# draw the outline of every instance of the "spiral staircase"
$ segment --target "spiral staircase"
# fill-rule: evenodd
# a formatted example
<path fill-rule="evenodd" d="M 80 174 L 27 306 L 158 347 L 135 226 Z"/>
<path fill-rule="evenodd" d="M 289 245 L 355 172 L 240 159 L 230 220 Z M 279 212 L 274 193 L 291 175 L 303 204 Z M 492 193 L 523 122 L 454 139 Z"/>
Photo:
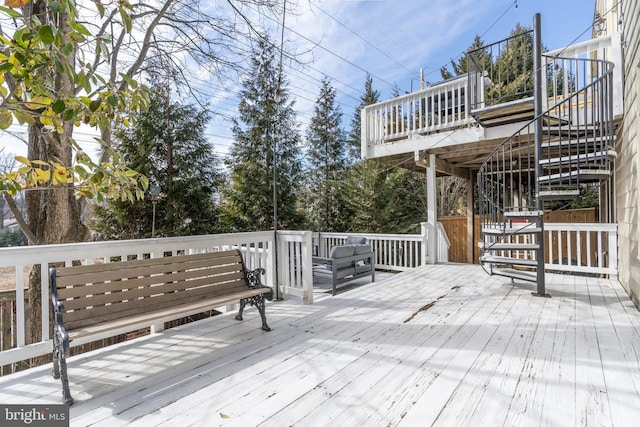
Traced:
<path fill-rule="evenodd" d="M 540 52 L 534 69 L 538 70 L 534 91 L 535 110 L 532 119 L 499 145 L 485 160 L 478 173 L 481 263 L 487 273 L 537 283 L 535 295 L 546 296 L 544 277 L 544 202 L 556 200 L 565 201 L 578 198 L 586 186 L 597 186 L 611 178 L 616 153 L 614 149 L 614 126 L 612 102 L 613 92 L 613 66 L 611 62 L 586 58 L 545 57 Z"/>

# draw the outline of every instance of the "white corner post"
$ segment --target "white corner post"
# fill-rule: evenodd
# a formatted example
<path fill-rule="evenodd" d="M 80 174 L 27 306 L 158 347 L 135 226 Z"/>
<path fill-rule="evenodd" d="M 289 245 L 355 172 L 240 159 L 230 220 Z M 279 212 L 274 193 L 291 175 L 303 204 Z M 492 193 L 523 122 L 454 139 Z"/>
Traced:
<path fill-rule="evenodd" d="M 427 184 L 427 222 L 422 224 L 422 232 L 427 240 L 425 249 L 427 255 L 425 263 L 434 264 L 438 262 L 438 229 L 437 225 L 438 219 L 438 200 L 436 196 L 436 158 L 435 154 L 429 154 L 421 157 L 420 152 L 415 152 L 415 158 L 416 164 L 425 168 Z"/>
<path fill-rule="evenodd" d="M 436 167 L 436 159 L 435 155 L 431 154 L 427 156 L 426 173 L 427 201 L 427 229 L 428 233 L 427 240 L 427 244 L 428 264 L 436 264 L 438 259 L 437 248 L 437 214 Z"/>
<path fill-rule="evenodd" d="M 303 242 L 301 246 L 302 253 L 301 254 L 303 278 L 302 276 L 303 296 L 303 304 L 313 304 L 313 272 L 312 255 L 313 251 L 312 238 L 312 232 L 307 230 L 304 234 Z"/>
<path fill-rule="evenodd" d="M 425 265 L 429 263 L 428 252 L 429 226 L 427 222 L 421 222 L 421 232 L 420 230 L 421 239 L 420 266 Z"/>
<path fill-rule="evenodd" d="M 361 148 L 361 153 L 360 157 L 363 159 L 368 159 L 368 146 L 369 136 L 367 124 L 366 122 L 367 118 L 367 109 L 365 105 L 361 110 L 360 115 L 361 113 L 361 142 L 360 140 Z"/>

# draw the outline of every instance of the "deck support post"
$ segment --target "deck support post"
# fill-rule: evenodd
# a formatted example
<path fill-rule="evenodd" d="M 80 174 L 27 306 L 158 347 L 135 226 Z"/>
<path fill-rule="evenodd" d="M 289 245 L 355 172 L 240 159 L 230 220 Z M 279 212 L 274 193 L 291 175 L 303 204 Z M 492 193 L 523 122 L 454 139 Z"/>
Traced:
<path fill-rule="evenodd" d="M 429 154 L 427 158 L 428 160 L 428 165 L 426 168 L 427 205 L 428 239 L 428 262 L 431 264 L 436 264 L 438 259 L 437 246 L 437 197 L 436 184 L 436 156 L 433 154 Z"/>
<path fill-rule="evenodd" d="M 535 156 L 536 173 L 535 186 L 536 208 L 540 214 L 536 217 L 536 226 L 541 228 L 537 238 L 538 249 L 536 251 L 537 266 L 536 271 L 536 291 L 532 295 L 544 297 L 550 297 L 546 294 L 545 285 L 544 256 L 545 252 L 544 239 L 544 227 L 543 200 L 539 197 L 540 191 L 540 182 L 539 178 L 542 174 L 542 168 L 540 164 L 543 134 L 542 120 L 543 106 L 542 89 L 544 84 L 543 75 L 541 29 L 541 16 L 539 12 L 534 15 L 533 49 L 534 77 L 534 100 L 535 134 L 534 138 L 535 144 L 534 152 Z"/>
<path fill-rule="evenodd" d="M 475 206 L 474 193 L 474 189 L 476 185 L 476 173 L 470 170 L 469 171 L 469 175 L 467 179 L 467 189 L 466 193 L 467 203 L 467 255 L 467 262 L 470 264 L 474 264 L 475 260 L 475 247 L 477 247 L 475 240 L 479 237 L 475 235 L 475 216 L 473 206 Z"/>

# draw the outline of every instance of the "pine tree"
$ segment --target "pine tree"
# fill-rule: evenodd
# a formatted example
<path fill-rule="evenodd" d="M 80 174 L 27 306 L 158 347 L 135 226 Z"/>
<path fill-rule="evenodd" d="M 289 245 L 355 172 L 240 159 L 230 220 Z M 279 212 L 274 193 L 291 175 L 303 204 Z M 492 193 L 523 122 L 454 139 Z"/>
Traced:
<path fill-rule="evenodd" d="M 220 231 L 218 211 L 214 201 L 222 181 L 220 162 L 213 152 L 204 135 L 209 116 L 207 110 L 198 110 L 190 105 L 181 105 L 170 101 L 169 85 L 155 82 L 148 111 L 139 114 L 133 127 L 117 129 L 114 135 L 117 147 L 123 154 L 129 167 L 146 175 L 150 181 L 150 188 L 157 188 L 160 192 L 160 197 L 156 204 L 155 227 L 155 236 L 173 236 L 215 233 Z M 94 218 L 90 223 L 98 238 L 108 240 L 149 237 L 152 231 L 153 207 L 151 197 L 147 196 L 144 200 L 133 202 L 115 200 L 94 207 Z"/>
<path fill-rule="evenodd" d="M 366 160 L 360 160 L 351 166 L 341 187 L 342 196 L 345 203 L 344 210 L 349 213 L 350 220 L 344 227 L 344 231 L 383 233 L 393 233 L 408 232 L 426 217 L 426 197 L 424 176 L 408 170 L 397 167 L 393 168 L 374 161 Z M 371 77 L 367 76 L 365 83 L 365 89 L 360 104 L 356 109 L 350 134 L 351 140 L 359 142 L 361 133 L 360 120 L 360 110 L 366 106 L 378 102 L 379 92 L 374 90 Z"/>
<path fill-rule="evenodd" d="M 323 78 L 322 84 L 311 121 L 307 130 L 307 140 L 309 147 L 307 152 L 308 168 L 305 204 L 313 230 L 326 231 L 342 231 L 344 223 L 344 204 L 338 186 L 344 175 L 347 165 L 347 148 L 341 124 L 342 113 L 336 102 L 336 92 L 328 78 Z"/>
<path fill-rule="evenodd" d="M 533 34 L 530 28 L 518 24 L 511 32 L 509 36 L 509 42 L 504 44 L 494 65 L 495 69 L 493 79 L 493 85 L 487 92 L 486 97 L 490 103 L 502 103 L 531 96 L 533 92 L 533 78 L 534 74 L 533 63 Z"/>
<path fill-rule="evenodd" d="M 353 118 L 351 122 L 351 131 L 349 134 L 350 149 L 349 150 L 349 156 L 353 161 L 357 161 L 361 158 L 360 154 L 361 148 L 361 111 L 366 106 L 379 102 L 380 95 L 379 91 L 373 89 L 373 81 L 371 75 L 367 73 L 365 81 L 365 89 L 358 106 L 356 107 Z"/>
<path fill-rule="evenodd" d="M 292 229 L 301 226 L 303 217 L 297 209 L 296 203 L 300 187 L 301 161 L 298 155 L 300 140 L 294 109 L 294 102 L 289 100 L 289 93 L 278 69 L 273 45 L 266 39 L 261 38 L 251 60 L 251 67 L 240 94 L 239 117 L 235 119 L 232 130 L 235 139 L 226 162 L 230 172 L 230 181 L 223 192 L 223 214 L 229 231 L 250 231 L 267 230 L 273 227 L 274 204 L 273 200 L 274 150 L 276 154 L 276 175 L 278 228 Z"/>
<path fill-rule="evenodd" d="M 443 79 L 447 79 L 467 73 L 469 68 L 468 62 L 470 55 L 478 68 L 485 70 L 489 67 L 493 60 L 490 51 L 484 47 L 484 43 L 480 36 L 476 35 L 473 42 L 466 50 L 467 54 L 460 57 L 456 62 L 451 58 L 450 65 L 453 72 L 449 71 L 448 66 L 443 66 L 440 71 Z"/>

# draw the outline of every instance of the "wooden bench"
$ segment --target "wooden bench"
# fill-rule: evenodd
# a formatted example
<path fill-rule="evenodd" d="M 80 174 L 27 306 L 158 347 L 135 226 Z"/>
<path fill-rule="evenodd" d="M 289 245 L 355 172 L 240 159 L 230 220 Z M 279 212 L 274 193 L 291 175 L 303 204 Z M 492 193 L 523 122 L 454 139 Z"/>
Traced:
<path fill-rule="evenodd" d="M 239 311 L 235 318 L 241 321 L 244 308 L 248 304 L 256 306 L 262 319 L 262 330 L 269 331 L 265 314 L 265 298 L 271 300 L 273 295 L 272 288 L 261 285 L 260 276 L 266 272 L 261 268 L 251 271 L 246 270 L 240 250 L 227 251 L 90 265 L 55 268 L 50 268 L 51 295 L 54 314 L 53 357 L 53 378 L 61 378 L 64 404 L 73 404 L 68 381 L 66 359 L 69 355 L 71 340 L 89 342 L 150 326 L 155 331 L 162 330 L 165 322 L 199 313 L 234 302 L 239 302 Z"/>

